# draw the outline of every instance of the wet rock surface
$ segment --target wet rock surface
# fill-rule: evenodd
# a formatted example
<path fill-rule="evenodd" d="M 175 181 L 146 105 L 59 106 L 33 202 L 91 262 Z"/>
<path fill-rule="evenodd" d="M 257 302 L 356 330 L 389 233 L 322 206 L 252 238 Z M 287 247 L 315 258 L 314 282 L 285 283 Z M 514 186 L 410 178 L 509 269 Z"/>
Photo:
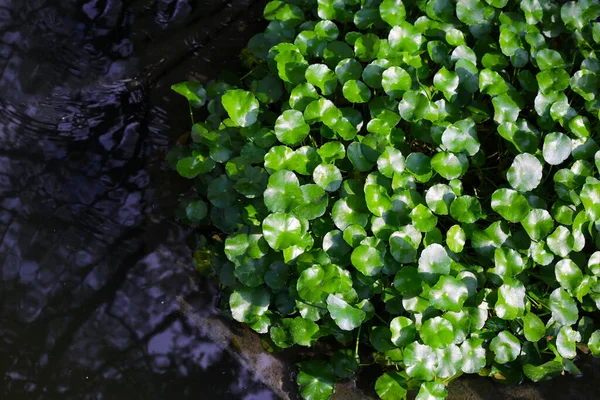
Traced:
<path fill-rule="evenodd" d="M 214 306 L 218 288 L 196 275 L 189 265 L 194 234 L 174 222 L 171 211 L 187 183 L 163 168 L 164 155 L 170 144 L 190 127 L 185 102 L 170 92 L 169 86 L 191 75 L 203 81 L 217 76 L 221 71 L 237 68 L 237 55 L 252 34 L 264 28 L 260 18 L 265 1 L 179 0 L 0 0 L 0 239 L 0 399 L 153 399 L 190 398 L 255 400 L 298 397 L 294 381 L 294 363 L 300 355 L 290 352 L 275 356 L 265 351 L 258 336 L 221 316 Z M 480 377 L 462 378 L 449 387 L 453 399 L 588 399 L 598 398 L 598 362 L 585 360 L 582 379 L 564 377 L 548 383 L 506 387 Z M 369 388 L 373 382 L 367 374 L 338 386 L 335 399 L 375 398 Z"/>

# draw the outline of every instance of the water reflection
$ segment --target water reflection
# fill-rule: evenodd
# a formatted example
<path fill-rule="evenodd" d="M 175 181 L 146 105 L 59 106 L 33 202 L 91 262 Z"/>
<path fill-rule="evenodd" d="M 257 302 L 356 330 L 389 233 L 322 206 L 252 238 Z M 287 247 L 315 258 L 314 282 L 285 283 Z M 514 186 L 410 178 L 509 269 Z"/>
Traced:
<path fill-rule="evenodd" d="M 188 43 L 197 43 L 196 31 L 224 9 L 243 11 L 250 5 L 240 2 L 229 7 L 222 1 L 168 0 L 63 0 L 0 0 L 0 239 L 0 399 L 156 399 L 197 397 L 211 399 L 271 399 L 276 398 L 248 370 L 182 315 L 177 298 L 185 299 L 204 318 L 216 313 L 211 303 L 216 289 L 192 275 L 186 265 L 190 257 L 188 246 L 189 233 L 170 221 L 169 212 L 179 182 L 159 167 L 171 132 L 182 132 L 188 121 L 173 117 L 178 110 L 165 96 L 172 81 L 185 77 L 177 68 L 195 52 Z M 155 54 L 169 44 L 166 38 L 172 38 L 173 54 Z"/>

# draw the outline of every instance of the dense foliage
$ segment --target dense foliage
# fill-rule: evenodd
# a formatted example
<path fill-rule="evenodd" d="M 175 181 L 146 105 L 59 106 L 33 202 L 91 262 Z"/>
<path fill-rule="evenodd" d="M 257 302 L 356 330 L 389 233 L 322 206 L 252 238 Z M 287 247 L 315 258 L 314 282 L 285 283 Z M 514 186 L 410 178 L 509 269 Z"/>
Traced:
<path fill-rule="evenodd" d="M 298 384 L 304 399 L 326 399 L 332 394 L 336 380 L 350 377 L 364 364 L 380 365 L 382 373 L 374 388 L 382 399 L 402 399 L 410 389 L 418 389 L 418 399 L 445 398 L 447 382 L 463 373 L 479 373 L 507 383 L 542 380 L 565 373 L 580 374 L 573 360 L 582 352 L 600 356 L 600 330 L 596 319 L 600 305 L 600 146 L 596 143 L 600 105 L 598 78 L 600 43 L 600 0 L 559 1 L 545 0 L 274 0 L 265 7 L 266 30 L 250 40 L 244 59 L 251 69 L 245 77 L 207 84 L 188 82 L 173 86 L 204 118 L 192 126 L 190 146 L 174 148 L 168 159 L 183 177 L 194 179 L 196 194 L 183 199 L 182 217 L 195 224 L 212 226 L 224 234 L 195 253 L 199 265 L 209 259 L 214 274 L 226 289 L 232 318 L 269 337 L 276 348 L 339 343 L 336 354 L 299 364 Z"/>

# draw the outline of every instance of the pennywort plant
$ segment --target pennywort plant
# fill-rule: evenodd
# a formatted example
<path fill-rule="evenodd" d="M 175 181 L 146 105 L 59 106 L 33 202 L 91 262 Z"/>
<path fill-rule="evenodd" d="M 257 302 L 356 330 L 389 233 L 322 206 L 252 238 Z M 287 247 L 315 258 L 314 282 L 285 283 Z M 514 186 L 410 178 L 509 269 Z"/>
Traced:
<path fill-rule="evenodd" d="M 226 309 L 234 319 L 267 336 L 275 349 L 326 344 L 323 358 L 300 362 L 297 380 L 305 399 L 328 399 L 337 380 L 349 377 L 368 365 L 381 371 L 373 387 L 382 399 L 403 399 L 411 388 L 418 391 L 417 399 L 444 399 L 448 382 L 460 375 L 478 373 L 512 385 L 527 379 L 538 382 L 564 373 L 581 374 L 573 361 L 585 352 L 600 357 L 598 314 L 600 303 L 600 150 L 599 143 L 600 0 L 559 1 L 547 0 L 273 0 L 263 10 L 268 27 L 250 40 L 243 60 L 251 68 L 245 76 L 202 85 L 190 81 L 172 87 L 187 98 L 201 120 L 192 126 L 190 144 L 173 150 L 168 159 L 182 177 L 193 179 L 195 192 L 182 201 L 181 217 L 191 223 L 214 228 L 220 234 L 196 253 L 197 264 L 208 265 L 227 293 Z"/>

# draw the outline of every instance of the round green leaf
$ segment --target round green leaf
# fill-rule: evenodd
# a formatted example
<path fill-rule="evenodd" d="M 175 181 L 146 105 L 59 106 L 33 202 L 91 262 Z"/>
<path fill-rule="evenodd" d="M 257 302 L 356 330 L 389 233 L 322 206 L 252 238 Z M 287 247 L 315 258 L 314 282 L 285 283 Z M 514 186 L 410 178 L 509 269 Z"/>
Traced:
<path fill-rule="evenodd" d="M 492 101 L 494 109 L 494 120 L 499 124 L 510 122 L 516 122 L 519 116 L 520 108 L 516 101 L 508 94 L 503 94 L 493 98 Z"/>
<path fill-rule="evenodd" d="M 426 118 L 430 109 L 430 102 L 426 95 L 420 92 L 411 90 L 405 92 L 400 103 L 398 105 L 398 111 L 403 119 L 410 122 L 416 122 Z"/>
<path fill-rule="evenodd" d="M 507 172 L 507 179 L 512 187 L 516 190 L 523 192 L 529 191 L 535 189 L 540 184 L 542 176 L 542 164 L 535 156 L 526 153 L 524 154 L 520 154 L 516 156 Z"/>
<path fill-rule="evenodd" d="M 206 217 L 208 209 L 206 203 L 201 200 L 193 200 L 187 205 L 185 210 L 187 218 L 191 221 L 195 223 L 199 222 Z"/>
<path fill-rule="evenodd" d="M 311 346 L 315 343 L 319 336 L 319 326 L 314 322 L 301 317 L 296 317 L 291 321 L 290 326 L 290 332 L 292 336 L 293 341 L 297 344 L 304 346 Z"/>
<path fill-rule="evenodd" d="M 286 146 L 272 146 L 264 157 L 264 164 L 265 168 L 270 171 L 272 170 L 276 171 L 283 170 L 287 169 L 289 160 L 293 157 L 294 153 L 295 152 Z"/>
<path fill-rule="evenodd" d="M 308 83 L 318 87 L 323 95 L 329 95 L 335 92 L 338 82 L 337 77 L 334 72 L 329 69 L 326 64 L 312 64 L 307 68 L 305 73 L 305 77 Z"/>
<path fill-rule="evenodd" d="M 377 167 L 380 173 L 386 177 L 392 178 L 395 173 L 399 174 L 404 172 L 405 165 L 405 161 L 404 157 L 400 151 L 392 147 L 387 146 L 384 151 L 379 157 L 377 161 Z"/>
<path fill-rule="evenodd" d="M 391 341 L 391 330 L 386 326 L 373 326 L 369 334 L 369 340 L 372 346 L 379 352 L 384 353 L 390 350 L 394 347 Z"/>
<path fill-rule="evenodd" d="M 557 322 L 561 325 L 567 326 L 575 324 L 578 318 L 578 310 L 576 302 L 573 299 L 568 293 L 561 288 L 556 288 L 550 295 L 550 300 L 549 305 L 552 312 L 552 316 L 556 322 Z"/>
<path fill-rule="evenodd" d="M 348 331 L 354 330 L 360 326 L 364 320 L 366 316 L 365 312 L 362 310 L 351 306 L 345 301 L 334 295 L 330 294 L 327 298 L 327 307 L 332 318 L 340 329 Z"/>
<path fill-rule="evenodd" d="M 303 202 L 303 194 L 300 188 L 298 179 L 294 173 L 286 170 L 282 170 L 276 172 L 269 177 L 267 188 L 264 193 L 264 202 L 270 212 L 290 212 Z"/>
<path fill-rule="evenodd" d="M 446 99 L 450 100 L 453 95 L 455 95 L 459 85 L 459 76 L 454 72 L 449 71 L 443 66 L 435 75 L 433 79 L 433 83 L 435 88 L 443 92 L 446 98 Z"/>
<path fill-rule="evenodd" d="M 543 209 L 531 209 L 527 217 L 520 221 L 521 223 L 527 233 L 532 240 L 540 240 L 547 236 L 554 228 L 554 221 L 549 212 Z"/>
<path fill-rule="evenodd" d="M 436 349 L 437 363 L 436 375 L 440 378 L 450 378 L 457 374 L 461 370 L 463 363 L 463 357 L 460 348 L 457 346 L 452 344 L 440 349 Z"/>
<path fill-rule="evenodd" d="M 419 391 L 416 397 L 416 400 L 442 400 L 446 398 L 448 394 L 447 390 L 443 383 L 439 382 L 423 382 L 420 387 Z"/>
<path fill-rule="evenodd" d="M 487 94 L 491 96 L 496 96 L 504 94 L 508 91 L 508 86 L 506 82 L 498 72 L 487 69 L 485 69 L 479 72 L 479 89 L 483 94 Z"/>
<path fill-rule="evenodd" d="M 221 101 L 231 120 L 238 126 L 243 127 L 247 127 L 254 124 L 257 120 L 259 112 L 259 103 L 255 96 L 251 93 L 240 89 L 229 90 L 224 93 L 221 98 Z"/>
<path fill-rule="evenodd" d="M 280 52 L 275 56 L 274 60 L 276 63 L 279 77 L 285 82 L 295 85 L 305 82 L 305 73 L 308 63 L 298 49 L 293 46 L 291 48 Z"/>
<path fill-rule="evenodd" d="M 524 335 L 527 340 L 534 343 L 540 340 L 545 336 L 546 329 L 544 324 L 540 318 L 536 314 L 529 312 L 523 318 Z"/>
<path fill-rule="evenodd" d="M 348 146 L 347 153 L 348 158 L 356 169 L 360 171 L 365 172 L 370 171 L 373 167 L 373 163 L 366 158 L 365 153 L 368 149 L 368 146 L 364 145 L 361 143 L 354 141 Z"/>
<path fill-rule="evenodd" d="M 507 281 L 507 279 L 520 273 L 525 267 L 525 262 L 521 256 L 516 250 L 504 247 L 495 248 L 494 257 L 495 268 L 494 268 L 488 272 L 492 275 L 491 278 L 498 283 L 500 281 Z"/>
<path fill-rule="evenodd" d="M 314 32 L 319 36 L 329 40 L 336 40 L 339 34 L 339 29 L 333 21 L 325 20 L 317 22 L 314 28 Z"/>
<path fill-rule="evenodd" d="M 404 266 L 397 272 L 394 278 L 394 286 L 396 290 L 400 293 L 405 295 L 414 294 L 414 295 L 419 294 L 422 290 L 422 281 L 420 277 L 416 268 L 409 266 Z"/>
<path fill-rule="evenodd" d="M 283 87 L 281 82 L 276 76 L 268 75 L 259 81 L 252 82 L 252 91 L 256 96 L 259 101 L 266 104 L 270 104 L 278 101 L 282 97 L 283 93 Z"/>
<path fill-rule="evenodd" d="M 330 258 L 332 262 L 343 262 L 339 260 L 344 260 L 343 263 L 347 263 L 347 254 L 352 250 L 349 245 L 345 242 L 342 231 L 336 230 L 332 230 L 325 235 L 323 239 L 323 249 L 327 254 Z"/>
<path fill-rule="evenodd" d="M 567 66 L 563 59 L 559 52 L 549 49 L 542 49 L 536 53 L 535 59 L 540 70 L 546 70 L 556 68 L 563 68 Z"/>
<path fill-rule="evenodd" d="M 413 342 L 416 336 L 416 328 L 413 321 L 403 316 L 400 316 L 393 319 L 390 324 L 390 329 L 392 334 L 391 339 L 392 343 L 397 346 L 400 347 L 407 345 L 412 342 Z"/>
<path fill-rule="evenodd" d="M 342 231 L 351 225 L 358 225 L 365 227 L 368 222 L 369 215 L 358 210 L 356 208 L 351 199 L 347 198 L 341 198 L 333 206 L 331 213 L 333 221 L 336 227 Z"/>
<path fill-rule="evenodd" d="M 334 391 L 334 387 L 336 379 L 334 374 L 331 369 L 330 365 L 326 361 L 308 360 L 298 364 L 299 370 L 297 381 L 302 397 L 307 400 L 328 400 Z"/>
<path fill-rule="evenodd" d="M 581 190 L 580 197 L 582 203 L 586 211 L 592 220 L 596 220 L 600 219 L 600 184 L 596 183 L 586 183 Z"/>
<path fill-rule="evenodd" d="M 494 308 L 494 310 L 499 318 L 507 320 L 513 320 L 523 315 L 525 310 L 525 304 L 526 290 L 523 284 L 517 279 L 505 278 L 503 283 L 498 290 L 498 298 Z"/>
<path fill-rule="evenodd" d="M 430 209 L 437 214 L 442 215 L 448 215 L 451 204 L 456 197 L 454 193 L 450 187 L 446 185 L 442 184 L 437 184 L 430 187 L 426 194 L 425 199 Z"/>
<path fill-rule="evenodd" d="M 468 290 L 466 285 L 462 281 L 450 276 L 441 276 L 438 282 L 432 287 L 429 295 L 429 299 L 433 307 L 442 311 L 450 311 L 457 312 L 461 311 L 462 307 L 468 296 Z"/>
<path fill-rule="evenodd" d="M 600 251 L 595 251 L 597 252 L 592 253 L 588 260 L 588 262 L 587 267 L 590 273 L 596 276 L 600 276 Z"/>
<path fill-rule="evenodd" d="M 263 221 L 262 227 L 264 238 L 268 242 L 269 246 L 275 250 L 282 250 L 292 246 L 301 241 L 302 237 L 306 232 L 304 224 L 296 217 L 290 214 L 280 213 L 269 214 Z"/>
<path fill-rule="evenodd" d="M 301 8 L 295 5 L 291 4 L 287 4 L 281 1 L 276 0 L 268 2 L 266 5 L 263 13 L 266 20 L 273 20 L 284 21 L 289 24 L 294 26 L 299 24 L 304 21 L 304 14 Z"/>
<path fill-rule="evenodd" d="M 204 87 L 200 83 L 196 82 L 181 82 L 171 86 L 171 89 L 177 93 L 185 97 L 189 102 L 192 107 L 197 108 L 201 107 L 205 104 L 207 97 L 207 93 Z"/>
<path fill-rule="evenodd" d="M 509 189 L 498 189 L 492 194 L 491 205 L 492 209 L 499 214 L 505 219 L 514 223 L 519 222 L 527 217 L 530 211 L 530 207 L 525 197 L 516 191 Z"/>
<path fill-rule="evenodd" d="M 359 60 L 364 62 L 368 62 L 376 58 L 380 48 L 380 40 L 378 36 L 372 33 L 368 33 L 359 37 L 358 37 L 354 44 L 354 51 L 356 56 Z"/>
<path fill-rule="evenodd" d="M 310 126 L 305 121 L 302 112 L 295 110 L 286 110 L 278 117 L 275 126 L 275 134 L 280 142 L 287 145 L 296 145 L 306 138 L 310 130 Z"/>
<path fill-rule="evenodd" d="M 311 175 L 316 167 L 318 166 L 321 161 L 316 149 L 310 146 L 304 146 L 295 150 L 291 157 L 287 160 L 286 165 L 288 168 L 302 175 Z"/>
<path fill-rule="evenodd" d="M 468 155 L 473 156 L 479 151 L 480 145 L 473 120 L 467 119 L 457 122 L 447 127 L 442 135 L 442 142 L 447 149 L 453 152 L 458 153 L 465 151 Z"/>
<path fill-rule="evenodd" d="M 333 367 L 334 372 L 336 376 L 342 379 L 349 378 L 355 374 L 359 367 L 358 361 L 354 354 L 352 350 L 346 349 L 342 350 L 338 350 L 331 358 L 330 363 Z"/>
<path fill-rule="evenodd" d="M 571 89 L 582 97 L 587 101 L 592 101 L 596 98 L 599 83 L 596 74 L 586 70 L 580 70 L 575 73 L 570 79 L 570 85 Z"/>
<path fill-rule="evenodd" d="M 561 257 L 566 257 L 572 250 L 574 243 L 574 238 L 570 231 L 566 227 L 562 226 L 559 226 L 547 237 L 546 242 L 551 251 L 555 254 Z"/>
<path fill-rule="evenodd" d="M 600 330 L 597 330 L 592 333 L 588 342 L 588 346 L 591 352 L 594 357 L 600 357 Z"/>
<path fill-rule="evenodd" d="M 466 242 L 466 232 L 462 229 L 460 225 L 454 225 L 448 230 L 446 238 L 446 243 L 449 249 L 455 253 L 460 253 L 463 249 Z"/>
<path fill-rule="evenodd" d="M 382 400 L 401 400 L 406 398 L 407 392 L 407 384 L 405 378 L 397 372 L 387 372 L 378 378 L 375 384 L 375 391 Z"/>
<path fill-rule="evenodd" d="M 454 340 L 455 336 L 452 324 L 442 317 L 434 317 L 424 322 L 419 331 L 419 333 L 424 344 L 433 348 L 441 349 L 451 344 Z"/>
<path fill-rule="evenodd" d="M 405 21 L 399 23 L 394 25 L 390 31 L 388 37 L 388 41 L 392 49 L 409 53 L 416 53 L 420 48 L 424 40 L 422 34 L 418 31 L 416 27 Z"/>
<path fill-rule="evenodd" d="M 589 118 L 579 115 L 570 120 L 568 126 L 572 133 L 581 138 L 586 138 L 590 136 L 590 123 Z"/>
<path fill-rule="evenodd" d="M 431 244 L 425 248 L 422 252 L 418 262 L 418 270 L 422 278 L 427 282 L 431 284 L 435 283 L 441 275 L 448 275 L 450 272 L 450 268 L 451 260 L 446 251 L 440 244 Z"/>
<path fill-rule="evenodd" d="M 480 219 L 483 215 L 482 208 L 480 203 L 475 197 L 466 195 L 465 196 L 461 196 L 452 201 L 450 208 L 450 215 L 456 220 L 460 222 L 467 223 L 473 223 Z"/>
<path fill-rule="evenodd" d="M 371 97 L 371 92 L 369 88 L 362 82 L 358 80 L 349 80 L 344 83 L 342 91 L 345 98 L 352 103 L 365 103 L 369 101 Z"/>
<path fill-rule="evenodd" d="M 518 339 L 513 334 L 508 331 L 504 330 L 492 339 L 490 343 L 490 349 L 495 353 L 494 361 L 500 364 L 504 364 L 516 360 L 521 352 L 521 345 Z"/>
<path fill-rule="evenodd" d="M 325 271 L 318 265 L 314 265 L 306 269 L 301 272 L 297 282 L 296 287 L 299 296 L 306 301 L 312 303 L 320 303 L 324 300 L 326 295 L 323 290 L 322 284 L 325 276 Z"/>
<path fill-rule="evenodd" d="M 494 9 L 486 4 L 481 0 L 457 0 L 456 9 L 456 15 L 460 21 L 468 25 L 477 25 L 489 19 L 494 14 Z"/>
<path fill-rule="evenodd" d="M 571 359 L 575 358 L 577 354 L 576 349 L 577 342 L 580 342 L 582 338 L 580 333 L 574 330 L 568 326 L 563 326 L 558 333 L 556 343 L 556 347 L 559 353 L 562 357 L 567 359 Z"/>
<path fill-rule="evenodd" d="M 478 373 L 486 364 L 486 352 L 483 346 L 483 339 L 475 338 L 471 338 L 464 341 L 461 346 L 461 351 L 463 359 L 462 371 L 466 373 Z"/>
<path fill-rule="evenodd" d="M 180 175 L 185 178 L 190 179 L 194 178 L 201 174 L 209 172 L 215 168 L 216 164 L 214 160 L 202 154 L 194 152 L 194 156 L 181 158 L 176 165 L 176 169 L 179 174 Z"/>
<path fill-rule="evenodd" d="M 288 280 L 290 271 L 289 270 L 289 266 L 282 261 L 275 261 L 268 266 L 264 276 L 264 280 L 267 285 L 271 288 L 276 291 L 286 288 L 286 284 Z"/>
<path fill-rule="evenodd" d="M 360 272 L 367 276 L 375 276 L 379 275 L 383 267 L 383 262 L 381 254 L 378 249 L 367 245 L 362 245 L 355 248 L 352 253 L 351 258 L 352 265 Z"/>
<path fill-rule="evenodd" d="M 268 309 L 270 302 L 270 292 L 261 286 L 253 288 L 245 287 L 238 287 L 231 295 L 229 299 L 229 303 L 233 318 L 240 322 L 251 323 L 264 314 Z"/>
<path fill-rule="evenodd" d="M 408 73 L 403 69 L 399 67 L 393 66 L 384 71 L 382 75 L 382 86 L 387 95 L 397 98 L 400 98 L 405 91 L 410 90 L 412 83 L 412 79 Z"/>
<path fill-rule="evenodd" d="M 560 164 L 570 156 L 572 150 L 571 145 L 571 139 L 565 134 L 558 132 L 553 132 L 546 135 L 544 139 L 543 150 L 543 157 L 546 162 L 551 165 L 556 165 Z"/>
<path fill-rule="evenodd" d="M 268 259 L 263 257 L 262 259 L 246 258 L 240 263 L 236 264 L 234 272 L 237 279 L 243 284 L 250 287 L 256 287 L 260 285 L 264 282 L 264 275 L 268 266 Z"/>
<path fill-rule="evenodd" d="M 389 196 L 386 189 L 382 186 L 374 184 L 367 184 L 365 187 L 365 198 L 368 209 L 375 215 L 380 217 L 384 216 L 384 214 L 392 209 L 392 201 Z"/>
<path fill-rule="evenodd" d="M 406 16 L 406 12 L 405 7 L 402 0 L 383 0 L 379 6 L 379 10 L 381 17 L 381 19 L 393 27 L 399 25 L 405 21 Z"/>
<path fill-rule="evenodd" d="M 207 192 L 207 196 L 212 205 L 216 207 L 223 208 L 227 208 L 233 205 L 236 199 L 236 196 L 234 191 L 233 186 L 229 180 L 226 175 L 221 175 L 210 182 L 208 186 Z"/>
<path fill-rule="evenodd" d="M 426 155 L 422 153 L 418 152 L 413 152 L 406 158 L 405 165 L 406 169 L 420 182 L 424 182 L 428 181 L 431 177 L 432 173 L 431 168 L 431 159 Z"/>
<path fill-rule="evenodd" d="M 350 225 L 344 230 L 343 234 L 343 238 L 346 243 L 352 247 L 358 247 L 363 240 L 367 237 L 367 233 L 363 227 L 358 225 Z"/>
<path fill-rule="evenodd" d="M 308 184 L 300 187 L 303 196 L 302 203 L 295 208 L 294 213 L 299 216 L 308 220 L 313 220 L 322 216 L 325 214 L 329 201 L 329 197 L 323 189 L 317 185 L 313 184 Z"/>
<path fill-rule="evenodd" d="M 375 60 L 366 66 L 363 71 L 361 77 L 365 84 L 374 89 L 382 88 L 382 75 L 385 70 L 389 65 L 390 63 L 379 60 Z"/>
<path fill-rule="evenodd" d="M 314 86 L 308 83 L 302 83 L 293 88 L 290 94 L 289 103 L 292 108 L 299 111 L 303 112 L 310 103 L 314 101 L 319 99 L 319 95 Z"/>
<path fill-rule="evenodd" d="M 340 160 L 345 158 L 345 149 L 343 144 L 339 142 L 327 142 L 317 150 L 323 162 L 327 164 L 334 162 L 336 160 Z"/>
<path fill-rule="evenodd" d="M 344 59 L 339 62 L 335 69 L 335 73 L 340 83 L 344 84 L 348 81 L 353 80 L 358 81 L 361 77 L 363 70 L 362 66 L 360 62 L 352 58 L 347 58 L 349 59 Z"/>
<path fill-rule="evenodd" d="M 338 190 L 342 182 L 342 176 L 340 171 L 335 165 L 331 164 L 321 164 L 313 171 L 313 178 L 316 184 L 328 192 L 332 192 Z"/>
<path fill-rule="evenodd" d="M 410 217 L 415 228 L 422 232 L 428 232 L 435 228 L 436 224 L 437 226 L 438 219 L 431 211 L 428 207 L 422 204 L 418 204 L 410 213 Z"/>
<path fill-rule="evenodd" d="M 266 255 L 269 249 L 262 235 L 258 233 L 250 233 L 246 227 L 234 235 L 229 235 L 225 241 L 225 256 L 236 265 L 240 265 L 247 262 L 248 258 L 259 259 Z M 247 285 L 250 286 L 257 286 L 255 285 Z"/>
<path fill-rule="evenodd" d="M 435 377 L 437 358 L 433 349 L 426 345 L 422 345 L 417 342 L 414 342 L 405 347 L 404 352 L 404 363 L 406 367 L 406 371 L 407 375 L 416 379 L 430 381 Z"/>
<path fill-rule="evenodd" d="M 456 154 L 449 152 L 438 152 L 431 158 L 431 166 L 435 172 L 439 174 L 444 178 L 448 180 L 456 179 L 466 173 L 469 165 L 467 157 L 461 153 Z"/>
<path fill-rule="evenodd" d="M 579 268 L 572 260 L 568 259 L 561 259 L 555 266 L 555 272 L 556 280 L 560 283 L 561 287 L 569 292 L 573 293 L 579 286 L 582 282 L 583 278 L 583 273 Z"/>

